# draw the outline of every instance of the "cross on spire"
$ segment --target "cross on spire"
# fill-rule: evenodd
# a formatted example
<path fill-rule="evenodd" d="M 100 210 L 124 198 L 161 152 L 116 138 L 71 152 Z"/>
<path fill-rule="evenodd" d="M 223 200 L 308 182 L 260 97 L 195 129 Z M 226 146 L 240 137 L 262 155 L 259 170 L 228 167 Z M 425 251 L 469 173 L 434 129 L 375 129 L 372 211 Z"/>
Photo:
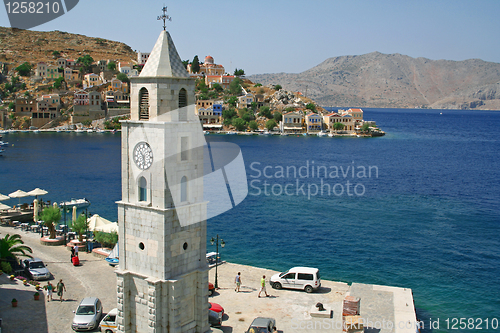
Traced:
<path fill-rule="evenodd" d="M 167 7 L 165 6 L 162 8 L 163 14 L 164 15 L 158 16 L 157 20 L 163 20 L 163 28 L 165 32 L 166 30 L 166 20 L 170 21 L 173 19 L 170 16 L 166 15 L 167 9 Z"/>

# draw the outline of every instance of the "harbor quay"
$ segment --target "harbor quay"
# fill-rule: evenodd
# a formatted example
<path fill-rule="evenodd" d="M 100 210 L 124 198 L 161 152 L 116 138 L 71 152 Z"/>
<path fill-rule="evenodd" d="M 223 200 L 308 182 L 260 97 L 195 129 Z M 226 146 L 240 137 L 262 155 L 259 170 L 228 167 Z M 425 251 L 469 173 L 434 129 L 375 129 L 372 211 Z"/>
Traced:
<path fill-rule="evenodd" d="M 218 289 L 208 298 L 209 302 L 220 304 L 225 310 L 221 329 L 225 332 L 245 332 L 255 317 L 271 317 L 275 319 L 278 332 L 342 332 L 344 325 L 342 317 L 343 302 L 347 296 L 352 296 L 360 299 L 360 315 L 365 332 L 396 333 L 416 333 L 416 316 L 411 289 L 367 284 L 338 282 L 326 280 L 321 280 L 321 288 L 311 294 L 300 290 L 274 289 L 269 284 L 270 277 L 279 272 L 268 269 L 226 262 L 218 265 L 217 270 Z M 67 290 L 62 301 L 54 294 L 53 301 L 48 302 L 45 294 L 37 301 L 33 301 L 34 287 L 23 285 L 22 281 L 17 280 L 11 281 L 6 273 L 0 276 L 0 318 L 2 318 L 2 332 L 48 332 L 53 333 L 72 332 L 71 323 L 78 304 L 85 297 L 95 296 L 102 299 L 104 314 L 117 306 L 117 281 L 115 271 L 103 258 L 83 251 L 79 253 L 81 266 L 74 267 L 70 262 L 70 255 L 64 246 L 46 246 L 42 245 L 38 234 L 7 226 L 0 226 L 0 237 L 10 234 L 20 234 L 25 244 L 33 249 L 33 256 L 43 260 L 52 274 L 51 283 L 56 284 L 62 278 Z M 268 297 L 263 293 L 258 298 L 261 277 L 265 276 Z M 330 309 L 328 315 L 318 313 L 316 303 L 322 303 L 326 309 Z M 235 291 L 235 276 L 241 272 L 241 282 L 240 292 Z M 216 270 L 213 266 L 209 271 L 209 281 L 214 283 Z M 14 308 L 11 304 L 12 297 L 18 299 L 18 306 Z M 40 286 L 45 286 L 48 281 L 40 281 Z"/>

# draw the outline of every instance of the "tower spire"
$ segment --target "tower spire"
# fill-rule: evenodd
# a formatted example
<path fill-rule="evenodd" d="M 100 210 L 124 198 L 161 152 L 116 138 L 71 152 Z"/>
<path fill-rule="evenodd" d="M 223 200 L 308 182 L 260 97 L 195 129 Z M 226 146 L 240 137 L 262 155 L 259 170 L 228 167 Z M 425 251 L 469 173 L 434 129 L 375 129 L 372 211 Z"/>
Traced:
<path fill-rule="evenodd" d="M 173 19 L 168 15 L 166 14 L 167 10 L 167 7 L 165 6 L 162 8 L 163 14 L 164 15 L 158 16 L 157 20 L 163 20 L 163 30 L 166 31 L 166 20 L 170 21 Z"/>

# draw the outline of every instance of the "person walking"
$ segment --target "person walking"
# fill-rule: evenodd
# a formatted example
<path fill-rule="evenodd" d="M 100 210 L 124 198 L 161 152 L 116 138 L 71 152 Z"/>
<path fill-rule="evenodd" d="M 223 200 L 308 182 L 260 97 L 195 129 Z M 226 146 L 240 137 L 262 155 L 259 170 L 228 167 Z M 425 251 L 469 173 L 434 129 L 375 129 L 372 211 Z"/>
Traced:
<path fill-rule="evenodd" d="M 268 297 L 270 296 L 267 293 L 265 283 L 265 276 L 264 274 L 261 280 L 261 286 L 258 296 L 260 299 L 261 295 L 260 297 L 261 292 L 264 292 L 267 298 Z"/>
<path fill-rule="evenodd" d="M 61 303 L 63 300 L 63 290 L 65 293 L 66 289 L 65 286 L 62 280 L 61 278 L 56 287 L 58 297 L 59 295 Z"/>
<path fill-rule="evenodd" d="M 74 246 L 75 256 L 79 257 L 78 256 L 78 249 L 79 251 L 78 245 L 76 245 Z"/>
<path fill-rule="evenodd" d="M 240 291 L 241 281 L 241 272 L 238 272 L 238 273 L 235 278 L 235 280 L 236 286 L 235 291 L 238 292 Z"/>
<path fill-rule="evenodd" d="M 47 284 L 46 288 L 47 290 L 47 301 L 53 300 L 52 296 L 53 294 L 53 286 L 50 281 Z"/>

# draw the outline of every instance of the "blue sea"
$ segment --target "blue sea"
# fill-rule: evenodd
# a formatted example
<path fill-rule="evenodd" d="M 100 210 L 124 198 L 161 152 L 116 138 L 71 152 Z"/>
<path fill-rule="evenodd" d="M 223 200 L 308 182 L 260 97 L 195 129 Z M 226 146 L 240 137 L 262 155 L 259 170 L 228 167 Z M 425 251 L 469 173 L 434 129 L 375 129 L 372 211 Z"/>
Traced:
<path fill-rule="evenodd" d="M 218 235 L 227 243 L 220 253 L 224 260 L 283 271 L 297 265 L 319 267 L 324 279 L 405 287 L 412 289 L 419 319 L 423 321 L 426 332 L 468 332 L 480 328 L 485 332 L 500 332 L 500 156 L 500 142 L 497 130 L 500 123 L 500 111 L 364 109 L 364 119 L 375 121 L 388 134 L 377 138 L 353 138 L 207 135 L 207 140 L 238 143 L 243 153 L 249 185 L 249 194 L 243 202 L 231 210 L 208 221 L 208 238 Z M 49 191 L 44 200 L 59 201 L 85 197 L 92 202 L 89 210 L 113 221 L 117 220 L 116 201 L 120 200 L 120 133 L 17 133 L 4 135 L 3 140 L 10 142 L 7 151 L 0 159 L 0 193 L 8 194 L 19 189 L 27 191 L 39 187 Z M 428 322 L 440 320 L 439 329 L 428 330 Z M 451 325 L 465 317 L 467 324 L 465 329 Z M 17 204 L 17 199 L 2 202 L 11 205 Z"/>

